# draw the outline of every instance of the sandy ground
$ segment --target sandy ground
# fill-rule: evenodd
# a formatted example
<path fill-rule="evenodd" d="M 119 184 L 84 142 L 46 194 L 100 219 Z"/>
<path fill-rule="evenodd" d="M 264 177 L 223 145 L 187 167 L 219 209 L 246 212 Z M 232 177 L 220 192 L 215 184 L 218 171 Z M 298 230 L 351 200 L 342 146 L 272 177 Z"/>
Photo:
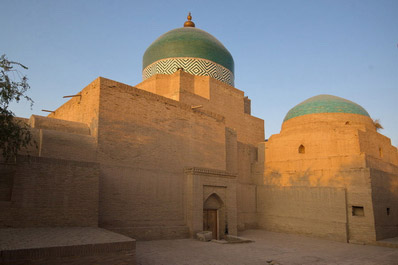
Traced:
<path fill-rule="evenodd" d="M 261 230 L 250 230 L 240 233 L 240 236 L 256 241 L 252 243 L 232 244 L 220 244 L 212 242 L 203 242 L 191 239 L 147 241 L 137 242 L 137 264 L 142 265 L 158 265 L 162 264 L 167 265 L 179 264 L 200 265 L 240 265 L 247 264 L 254 265 L 261 264 L 265 265 L 270 264 L 277 264 L 282 265 L 291 264 L 295 265 L 302 264 L 326 264 L 330 265 L 337 264 L 359 264 L 366 265 L 370 264 L 385 265 L 398 265 L 398 248 L 394 248 L 366 245 L 349 244 L 295 235 L 269 232 Z"/>

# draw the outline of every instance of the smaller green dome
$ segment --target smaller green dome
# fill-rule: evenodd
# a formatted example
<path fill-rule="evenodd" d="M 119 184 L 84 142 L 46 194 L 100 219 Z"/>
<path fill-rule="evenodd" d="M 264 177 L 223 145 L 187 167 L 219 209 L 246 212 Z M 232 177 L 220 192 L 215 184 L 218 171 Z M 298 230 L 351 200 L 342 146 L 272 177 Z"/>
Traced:
<path fill-rule="evenodd" d="M 292 118 L 309 114 L 320 113 L 346 113 L 357 114 L 366 116 L 371 117 L 368 113 L 364 108 L 357 104 L 351 101 L 336 96 L 330 95 L 319 95 L 310 98 L 302 102 L 291 109 L 286 115 L 284 119 L 284 122 Z"/>

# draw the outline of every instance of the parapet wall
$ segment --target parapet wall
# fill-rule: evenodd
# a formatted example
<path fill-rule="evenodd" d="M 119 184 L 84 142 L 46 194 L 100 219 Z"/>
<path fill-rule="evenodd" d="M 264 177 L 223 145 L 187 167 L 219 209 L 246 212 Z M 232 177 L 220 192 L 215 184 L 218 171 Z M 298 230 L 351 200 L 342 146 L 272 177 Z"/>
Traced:
<path fill-rule="evenodd" d="M 33 128 L 51 130 L 59 131 L 69 133 L 85 135 L 90 135 L 90 131 L 89 127 L 85 124 L 80 122 L 69 121 L 60 119 L 53 118 L 40 116 L 36 115 L 32 115 L 29 120 L 29 125 Z"/>
<path fill-rule="evenodd" d="M 102 77 L 98 77 L 75 96 L 70 99 L 65 103 L 48 116 L 49 117 L 69 121 L 77 122 L 86 124 L 90 130 L 90 134 L 96 138 L 98 133 L 99 99 L 100 94 L 99 85 L 101 78 Z"/>

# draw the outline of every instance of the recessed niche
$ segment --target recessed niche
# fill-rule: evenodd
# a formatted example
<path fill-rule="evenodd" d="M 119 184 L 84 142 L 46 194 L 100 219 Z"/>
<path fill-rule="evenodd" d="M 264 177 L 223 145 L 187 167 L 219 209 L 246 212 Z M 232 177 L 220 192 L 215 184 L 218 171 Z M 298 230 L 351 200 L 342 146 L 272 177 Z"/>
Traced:
<path fill-rule="evenodd" d="M 298 153 L 303 154 L 305 153 L 305 147 L 302 145 L 300 145 L 298 149 Z"/>
<path fill-rule="evenodd" d="M 352 215 L 355 216 L 364 216 L 364 207 L 360 206 L 352 206 Z"/>
<path fill-rule="evenodd" d="M 386 208 L 386 213 L 388 217 L 390 214 L 390 208 Z"/>

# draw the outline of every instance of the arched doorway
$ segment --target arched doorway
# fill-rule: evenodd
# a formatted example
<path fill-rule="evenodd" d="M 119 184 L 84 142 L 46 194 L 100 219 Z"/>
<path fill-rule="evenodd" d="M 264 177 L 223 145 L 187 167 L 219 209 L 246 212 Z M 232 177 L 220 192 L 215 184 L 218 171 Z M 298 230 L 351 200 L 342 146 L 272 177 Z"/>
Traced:
<path fill-rule="evenodd" d="M 203 207 L 203 231 L 211 231 L 213 235 L 213 239 L 218 239 L 223 238 L 225 229 L 225 213 L 224 204 L 220 198 L 217 194 L 213 193 L 205 200 Z"/>

